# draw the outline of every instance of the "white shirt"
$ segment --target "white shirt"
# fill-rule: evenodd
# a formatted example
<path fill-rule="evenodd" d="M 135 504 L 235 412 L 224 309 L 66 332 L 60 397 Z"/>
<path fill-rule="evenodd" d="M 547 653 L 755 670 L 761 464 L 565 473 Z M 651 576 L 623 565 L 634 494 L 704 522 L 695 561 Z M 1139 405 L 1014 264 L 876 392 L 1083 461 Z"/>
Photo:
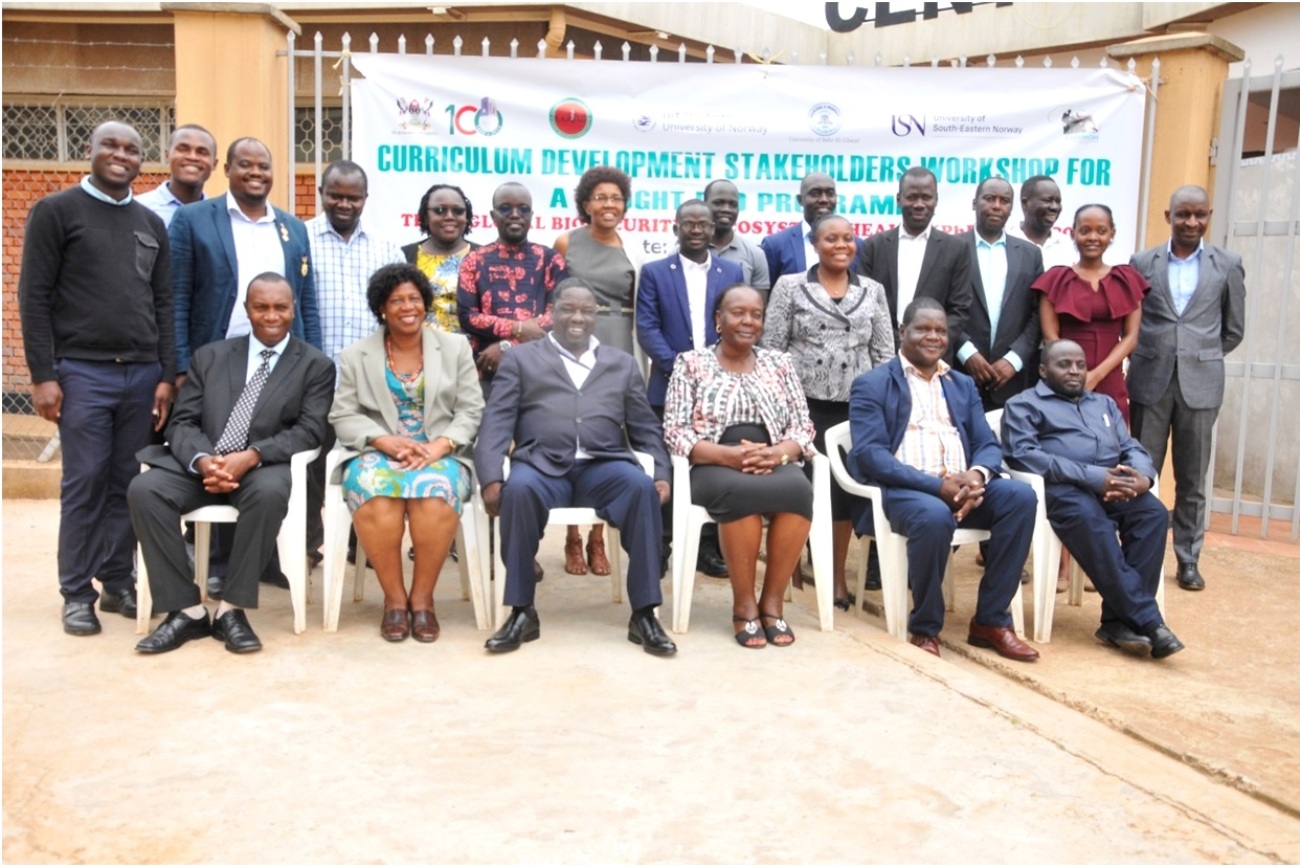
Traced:
<path fill-rule="evenodd" d="M 812 225 L 805 220 L 801 223 L 803 238 L 805 257 L 805 270 L 806 270 L 819 263 L 820 259 L 812 240 L 813 234 Z"/>
<path fill-rule="evenodd" d="M 290 335 L 286 334 L 284 338 L 276 344 L 272 346 L 265 345 L 260 341 L 249 331 L 249 349 L 245 380 L 245 385 L 251 379 L 256 370 L 260 367 L 262 360 L 260 353 L 265 349 L 270 349 L 274 353 L 268 360 L 268 367 L 269 373 L 273 371 L 288 344 Z"/>
<path fill-rule="evenodd" d="M 227 204 L 235 247 L 237 264 L 237 296 L 226 334 L 227 338 L 242 336 L 250 333 L 250 325 L 244 308 L 248 284 L 260 273 L 271 272 L 285 276 L 284 252 L 274 212 L 270 204 L 266 204 L 267 214 L 255 221 L 245 215 L 234 198 L 228 195 Z"/>
<path fill-rule="evenodd" d="M 900 223 L 898 238 L 898 284 L 896 288 L 896 312 L 898 324 L 901 324 L 904 311 L 914 298 L 932 226 L 928 226 L 918 235 L 912 237 Z"/>
<path fill-rule="evenodd" d="M 600 343 L 593 335 L 590 339 L 588 349 L 579 356 L 575 356 L 558 342 L 553 334 L 548 334 L 548 338 L 558 350 L 565 368 L 575 387 L 580 390 L 583 386 L 596 362 L 595 349 Z M 576 443 L 575 460 L 587 460 L 592 456 L 581 447 L 580 436 Z M 577 423 L 581 423 L 581 419 L 576 419 Z"/>
<path fill-rule="evenodd" d="M 1052 230 L 1044 244 L 1037 245 L 1042 252 L 1044 271 L 1059 265 L 1070 266 L 1080 260 L 1071 235 L 1065 233 Z M 1020 239 L 1035 243 L 1024 234 L 1018 225 L 1006 230 L 1006 234 Z"/>
<path fill-rule="evenodd" d="M 708 276 L 712 262 L 710 256 L 702 263 L 696 263 L 680 255 L 678 257 L 681 264 L 687 292 L 692 331 L 693 348 L 699 349 L 705 347 L 706 322 L 710 312 L 706 309 Z"/>

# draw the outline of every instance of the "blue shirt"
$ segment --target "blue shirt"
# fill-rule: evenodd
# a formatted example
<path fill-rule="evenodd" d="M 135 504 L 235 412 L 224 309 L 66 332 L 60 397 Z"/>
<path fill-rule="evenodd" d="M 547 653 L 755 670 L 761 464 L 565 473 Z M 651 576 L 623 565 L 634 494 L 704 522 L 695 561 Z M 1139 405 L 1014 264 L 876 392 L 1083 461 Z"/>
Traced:
<path fill-rule="evenodd" d="M 1184 312 L 1198 284 L 1201 256 L 1204 246 L 1204 241 L 1199 242 L 1197 249 L 1185 259 L 1180 259 L 1175 256 L 1172 249 L 1172 240 L 1168 245 L 1168 282 L 1176 312 L 1180 317 Z"/>
<path fill-rule="evenodd" d="M 1108 396 L 1085 391 L 1077 401 L 1055 393 L 1043 380 L 1033 388 L 1018 394 L 1006 403 L 1002 418 L 1001 442 L 1009 467 L 1042 475 L 1047 483 L 1068 483 L 1099 493 L 1103 491 L 1107 478 L 1106 470 L 1123 464 L 1154 481 L 1156 472 L 1149 455 L 1137 440 L 1130 435 L 1117 404 Z"/>
<path fill-rule="evenodd" d="M 170 180 L 136 197 L 137 201 L 149 208 L 161 218 L 165 225 L 169 225 L 176 211 L 185 204 L 175 196 L 170 187 Z M 206 194 L 200 194 L 200 200 L 206 199 Z"/>
<path fill-rule="evenodd" d="M 81 188 L 87 193 L 93 197 L 103 202 L 117 206 L 124 206 L 128 204 L 132 201 L 132 192 L 128 189 L 127 194 L 122 200 L 115 199 L 94 185 L 91 181 L 91 177 L 87 175 L 81 179 L 80 184 Z"/>
<path fill-rule="evenodd" d="M 992 244 L 976 233 L 975 239 L 977 259 L 989 316 L 990 327 L 989 338 L 990 346 L 995 342 L 1005 290 L 1008 271 L 1007 236 L 1005 232 Z M 963 364 L 980 350 L 970 341 L 966 341 L 958 350 L 957 357 Z M 1009 350 L 1004 357 L 1017 373 L 1023 369 L 1024 362 L 1014 350 Z M 998 359 L 985 359 L 990 363 Z"/>

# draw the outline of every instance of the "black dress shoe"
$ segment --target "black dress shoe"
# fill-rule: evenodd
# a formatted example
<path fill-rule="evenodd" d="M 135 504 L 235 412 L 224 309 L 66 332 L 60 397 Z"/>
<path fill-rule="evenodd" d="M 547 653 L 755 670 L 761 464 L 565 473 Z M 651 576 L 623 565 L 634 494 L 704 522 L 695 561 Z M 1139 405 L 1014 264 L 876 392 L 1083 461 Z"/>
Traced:
<path fill-rule="evenodd" d="M 628 631 L 628 640 L 643 647 L 644 651 L 652 655 L 667 656 L 675 654 L 677 650 L 675 643 L 666 635 L 652 608 L 647 611 L 640 613 L 634 612 L 629 622 Z"/>
<path fill-rule="evenodd" d="M 1145 656 L 1151 652 L 1152 643 L 1150 638 L 1131 629 L 1121 622 L 1115 621 L 1101 624 L 1095 635 L 1097 639 L 1126 653 Z"/>
<path fill-rule="evenodd" d="M 191 618 L 179 610 L 169 614 L 157 628 L 136 645 L 135 650 L 142 653 L 153 654 L 168 652 L 177 649 L 190 640 L 209 636 L 213 633 L 211 620 L 206 610 L 202 618 Z"/>
<path fill-rule="evenodd" d="M 97 634 L 103 630 L 94 610 L 93 602 L 66 602 L 62 609 L 62 622 L 65 633 L 77 636 L 87 636 Z"/>
<path fill-rule="evenodd" d="M 865 585 L 865 590 L 877 591 L 881 590 L 881 575 L 878 557 L 873 541 L 871 548 L 868 563 L 868 570 Z"/>
<path fill-rule="evenodd" d="M 1205 589 L 1205 582 L 1199 571 L 1196 563 L 1179 564 L 1177 579 L 1178 584 L 1182 589 L 1192 591 L 1200 591 Z"/>
<path fill-rule="evenodd" d="M 118 591 L 105 589 L 101 594 L 99 602 L 99 610 L 108 613 L 119 613 L 128 618 L 135 619 L 138 609 L 135 588 L 128 587 Z"/>
<path fill-rule="evenodd" d="M 231 609 L 213 621 L 211 633 L 213 638 L 224 641 L 226 649 L 233 653 L 251 653 L 262 649 L 262 644 L 251 628 L 244 609 Z"/>
<path fill-rule="evenodd" d="M 708 576 L 716 578 L 729 578 L 729 571 L 725 560 L 719 552 L 714 550 L 700 550 L 697 559 L 697 571 L 701 572 Z"/>
<path fill-rule="evenodd" d="M 537 640 L 540 636 L 540 621 L 534 606 L 514 607 L 505 623 L 485 644 L 486 649 L 495 653 L 502 653 L 517 650 L 522 643 Z"/>
<path fill-rule="evenodd" d="M 288 578 L 279 570 L 273 572 L 265 573 L 258 579 L 262 583 L 277 587 L 281 589 L 289 589 L 290 586 Z"/>
<path fill-rule="evenodd" d="M 1184 649 L 1184 645 L 1163 622 L 1145 631 L 1151 643 L 1151 656 L 1155 659 L 1163 659 Z"/>
<path fill-rule="evenodd" d="M 219 601 L 223 598 L 224 592 L 224 578 L 220 576 L 216 576 L 210 575 L 207 581 L 207 597 L 211 599 Z"/>

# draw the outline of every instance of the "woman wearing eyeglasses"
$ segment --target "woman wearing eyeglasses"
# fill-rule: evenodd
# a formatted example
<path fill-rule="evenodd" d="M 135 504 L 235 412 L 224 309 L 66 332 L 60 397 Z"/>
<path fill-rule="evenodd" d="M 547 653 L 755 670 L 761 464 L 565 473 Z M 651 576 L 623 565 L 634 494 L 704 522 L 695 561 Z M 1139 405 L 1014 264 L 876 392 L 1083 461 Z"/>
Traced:
<path fill-rule="evenodd" d="M 458 315 L 457 292 L 460 265 L 467 252 L 480 246 L 466 240 L 473 220 L 472 205 L 460 188 L 449 184 L 435 184 L 426 191 L 420 201 L 418 212 L 418 226 L 425 236 L 421 241 L 401 248 L 408 262 L 415 265 L 429 280 L 434 292 L 433 300 L 428 313 L 428 320 L 450 334 L 461 332 Z"/>
<path fill-rule="evenodd" d="M 610 166 L 596 166 L 583 173 L 573 193 L 580 221 L 586 224 L 556 238 L 555 249 L 564 256 L 569 276 L 583 279 L 593 288 L 598 306 L 594 336 L 601 344 L 615 347 L 630 354 L 634 353 L 633 324 L 636 282 L 641 263 L 631 247 L 625 246 L 617 230 L 624 218 L 631 193 L 630 176 Z M 576 526 L 569 526 L 565 549 L 565 570 L 571 574 L 586 574 L 588 567 L 596 575 L 610 575 L 610 567 L 604 547 L 603 526 L 594 526 L 587 544 L 585 561 L 581 536 Z"/>

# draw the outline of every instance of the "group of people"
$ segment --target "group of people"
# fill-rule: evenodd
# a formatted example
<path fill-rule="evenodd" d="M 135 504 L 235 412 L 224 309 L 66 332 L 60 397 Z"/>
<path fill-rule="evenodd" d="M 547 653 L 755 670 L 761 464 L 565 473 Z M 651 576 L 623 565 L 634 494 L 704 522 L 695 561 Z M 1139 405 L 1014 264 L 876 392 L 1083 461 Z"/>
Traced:
<path fill-rule="evenodd" d="M 1001 477 L 1002 463 L 1045 476 L 1049 520 L 1103 597 L 1100 641 L 1160 658 L 1182 648 L 1155 604 L 1169 516 L 1149 491 L 1172 430 L 1175 485 L 1174 542 L 1180 587 L 1199 589 L 1209 435 L 1223 392 L 1223 356 L 1241 340 L 1245 284 L 1239 258 L 1202 241 L 1211 210 L 1204 189 L 1185 186 L 1170 198 L 1171 241 L 1114 267 L 1103 260 L 1116 228 L 1104 204 L 1079 208 L 1069 237 L 1055 230 L 1061 193 L 1050 177 L 1030 178 L 1019 190 L 1023 221 L 1011 226 L 1014 190 L 1004 178 L 986 178 L 974 193 L 974 230 L 954 237 L 930 226 L 939 195 L 934 174 L 914 167 L 899 180 L 900 226 L 862 241 L 837 209 L 834 179 L 811 173 L 800 184 L 803 220 L 755 245 L 735 233 L 741 195 L 733 183 L 716 180 L 676 210 L 674 253 L 644 264 L 620 235 L 632 181 L 612 166 L 587 170 L 574 193 L 582 224 L 549 247 L 529 241 L 533 200 L 522 183 L 502 183 L 490 203 L 498 238 L 481 246 L 469 241 L 473 204 L 459 187 L 435 183 L 418 202 L 422 241 L 400 248 L 365 227 L 365 169 L 349 161 L 332 162 L 321 175 L 322 213 L 305 224 L 270 205 L 272 155 L 257 139 L 239 138 L 226 151 L 227 194 L 205 199 L 202 187 L 216 166 L 217 142 L 201 126 L 178 126 L 168 147 L 169 181 L 133 199 L 142 145 L 130 126 L 106 122 L 93 133 L 90 173 L 78 186 L 40 200 L 29 215 L 20 283 L 23 330 L 37 413 L 59 423 L 65 456 L 58 563 L 65 632 L 83 636 L 101 631 L 95 609 L 136 616 L 132 553 L 138 535 L 157 611 L 168 616 L 136 649 L 157 654 L 212 634 L 234 653 L 261 649 L 245 611 L 257 606 L 259 583 L 281 584 L 274 543 L 287 507 L 291 455 L 337 444 L 358 452 L 342 475 L 356 536 L 383 587 L 382 638 L 436 641 L 435 585 L 466 502 L 476 495 L 499 522 L 509 616 L 486 647 L 504 653 L 538 637 L 536 552 L 552 507 L 589 506 L 618 530 L 628 556 L 629 640 L 658 656 L 677 651 L 655 615 L 671 543 L 669 451 L 691 462 L 690 496 L 717 523 L 716 542 L 703 541 L 698 569 L 731 579 L 735 640 L 747 649 L 795 642 L 781 606 L 812 526 L 810 461 L 834 425 L 851 423 L 850 474 L 883 489 L 886 518 L 908 541 L 912 642 L 937 655 L 946 549 L 957 526 L 989 529 L 979 598 L 967 640 L 1019 661 L 1039 655 L 1011 631 L 1008 609 L 1028 553 L 1035 499 L 1027 486 Z M 237 505 L 241 518 L 213 559 L 229 561 L 208 590 L 220 603 L 211 617 L 192 578 L 179 515 L 216 501 Z M 843 568 L 851 535 L 873 533 L 869 508 L 834 486 L 834 604 L 852 608 Z M 609 574 L 603 534 L 568 528 L 565 570 Z M 308 472 L 308 551 L 319 562 L 324 457 Z M 409 525 L 415 564 L 409 589 L 403 577 L 402 540 Z M 758 590 L 757 565 L 766 523 L 766 572 Z M 984 417 L 1002 409 L 1001 445 Z"/>

